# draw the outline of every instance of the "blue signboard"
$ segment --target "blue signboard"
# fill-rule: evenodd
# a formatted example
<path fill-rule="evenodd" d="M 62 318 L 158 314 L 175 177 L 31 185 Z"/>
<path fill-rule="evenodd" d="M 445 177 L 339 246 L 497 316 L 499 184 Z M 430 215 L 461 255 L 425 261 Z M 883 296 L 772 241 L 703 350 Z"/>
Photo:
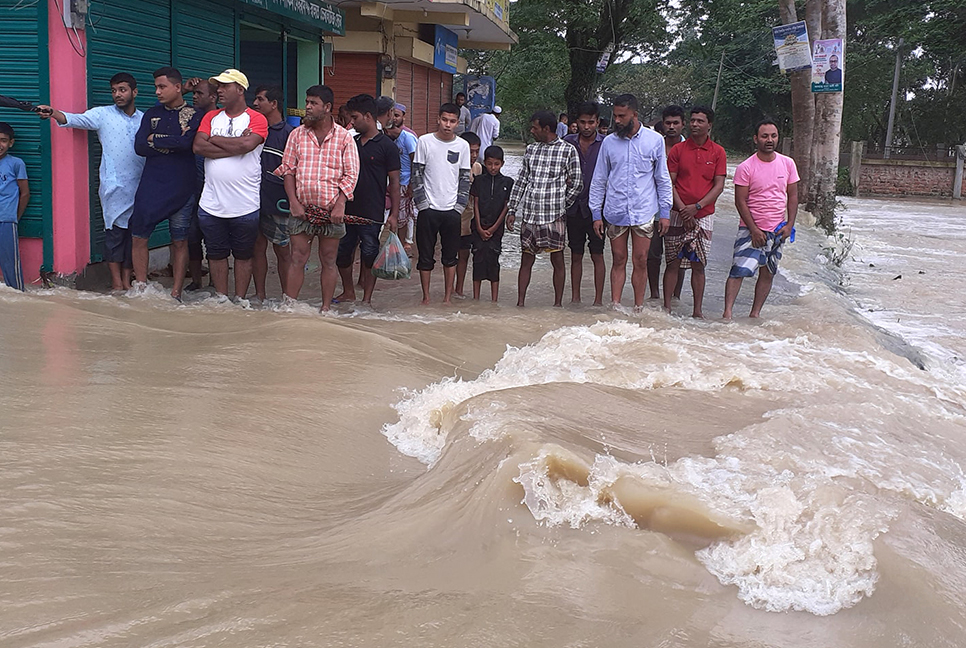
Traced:
<path fill-rule="evenodd" d="M 454 74 L 457 73 L 458 37 L 456 33 L 440 25 L 435 25 L 435 37 L 434 68 Z"/>
<path fill-rule="evenodd" d="M 467 99 L 466 105 L 470 111 L 474 120 L 478 115 L 492 111 L 495 104 L 495 78 L 488 76 L 464 76 L 464 93 Z"/>

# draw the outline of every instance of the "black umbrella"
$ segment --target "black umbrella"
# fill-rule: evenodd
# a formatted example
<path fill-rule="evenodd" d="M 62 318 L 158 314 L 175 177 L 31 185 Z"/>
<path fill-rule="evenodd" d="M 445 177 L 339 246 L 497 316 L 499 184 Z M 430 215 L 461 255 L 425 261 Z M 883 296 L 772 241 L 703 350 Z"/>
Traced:
<path fill-rule="evenodd" d="M 0 95 L 0 107 L 17 109 L 29 112 L 40 112 L 40 109 L 32 103 L 18 100 L 8 96 Z"/>

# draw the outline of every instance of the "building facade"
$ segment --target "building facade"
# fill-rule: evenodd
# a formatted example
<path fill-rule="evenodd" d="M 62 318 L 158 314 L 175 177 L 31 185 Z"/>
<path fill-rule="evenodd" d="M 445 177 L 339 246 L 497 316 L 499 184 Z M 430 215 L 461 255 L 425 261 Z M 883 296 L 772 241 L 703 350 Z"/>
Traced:
<path fill-rule="evenodd" d="M 0 1 L 0 22 L 5 30 L 0 45 L 0 93 L 71 112 L 112 103 L 108 80 L 115 72 L 131 72 L 139 82 L 138 107 L 143 110 L 155 104 L 152 70 L 171 64 L 186 76 L 210 77 L 231 66 L 243 70 L 254 87 L 261 84 L 281 85 L 289 110 L 301 107 L 306 87 L 323 82 L 333 87 L 338 105 L 358 93 L 387 94 L 410 107 L 410 125 L 420 133 L 432 129 L 438 104 L 451 98 L 453 74 L 466 68 L 455 47 L 508 48 L 516 39 L 508 27 L 506 0 L 429 0 L 381 3 L 341 2 L 338 7 L 320 0 L 45 0 L 31 3 Z M 45 273 L 70 276 L 84 271 L 88 264 L 102 260 L 103 222 L 97 197 L 100 154 L 96 135 L 62 128 L 40 121 L 35 114 L 1 109 L 0 120 L 12 123 L 18 135 L 12 154 L 26 160 L 33 198 L 21 222 L 21 254 L 26 278 L 33 283 Z M 150 241 L 153 247 L 167 245 L 167 225 L 163 222 Z"/>

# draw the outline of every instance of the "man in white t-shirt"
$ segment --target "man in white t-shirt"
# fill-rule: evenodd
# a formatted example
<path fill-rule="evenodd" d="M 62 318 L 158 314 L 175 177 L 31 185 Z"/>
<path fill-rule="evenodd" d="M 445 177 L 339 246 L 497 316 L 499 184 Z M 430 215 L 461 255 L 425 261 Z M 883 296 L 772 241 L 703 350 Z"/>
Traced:
<path fill-rule="evenodd" d="M 222 110 L 208 112 L 203 119 L 194 143 L 194 153 L 205 157 L 205 181 L 199 205 L 199 221 L 205 240 L 212 282 L 219 294 L 228 294 L 228 255 L 234 256 L 235 299 L 244 299 L 252 276 L 252 260 L 259 227 L 261 168 L 260 155 L 269 129 L 264 116 L 246 106 L 244 94 L 249 84 L 247 77 L 238 70 L 230 69 L 208 81 L 216 86 Z"/>
<path fill-rule="evenodd" d="M 417 269 L 419 270 L 422 289 L 422 304 L 428 304 L 431 274 L 435 264 L 435 249 L 438 239 L 441 245 L 441 261 L 444 268 L 444 305 L 451 302 L 461 237 L 461 215 L 468 202 L 470 183 L 470 151 L 468 142 L 454 134 L 459 120 L 459 107 L 448 102 L 440 107 L 437 131 L 421 136 L 418 140 L 413 162 L 411 182 L 413 198 L 418 212 L 415 235 L 418 253 Z"/>

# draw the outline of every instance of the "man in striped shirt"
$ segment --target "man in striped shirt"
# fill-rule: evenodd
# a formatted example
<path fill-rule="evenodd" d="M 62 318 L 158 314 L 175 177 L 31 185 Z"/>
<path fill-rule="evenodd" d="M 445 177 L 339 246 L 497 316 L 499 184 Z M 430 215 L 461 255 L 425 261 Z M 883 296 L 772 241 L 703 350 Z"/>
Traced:
<path fill-rule="evenodd" d="M 291 257 L 284 294 L 291 299 L 297 299 L 304 282 L 304 268 L 310 254 L 313 238 L 319 237 L 319 257 L 321 265 L 322 311 L 329 310 L 334 295 L 338 275 L 336 264 L 339 241 L 345 233 L 345 203 L 352 199 L 360 168 L 357 146 L 347 130 L 335 122 L 332 115 L 334 96 L 329 86 L 317 85 L 307 89 L 304 124 L 293 131 L 288 139 L 282 161 L 275 174 L 283 178 L 292 218 L 290 225 Z"/>
<path fill-rule="evenodd" d="M 527 147 L 520 173 L 513 187 L 508 203 L 506 226 L 511 232 L 518 214 L 521 221 L 520 229 L 522 257 L 518 280 L 518 306 L 523 308 L 536 254 L 548 251 L 553 269 L 554 306 L 561 307 L 565 280 L 564 249 L 566 245 L 566 211 L 579 197 L 583 186 L 579 158 L 576 148 L 560 139 L 556 133 L 556 117 L 548 111 L 539 111 L 531 117 L 531 131 L 536 141 Z"/>

